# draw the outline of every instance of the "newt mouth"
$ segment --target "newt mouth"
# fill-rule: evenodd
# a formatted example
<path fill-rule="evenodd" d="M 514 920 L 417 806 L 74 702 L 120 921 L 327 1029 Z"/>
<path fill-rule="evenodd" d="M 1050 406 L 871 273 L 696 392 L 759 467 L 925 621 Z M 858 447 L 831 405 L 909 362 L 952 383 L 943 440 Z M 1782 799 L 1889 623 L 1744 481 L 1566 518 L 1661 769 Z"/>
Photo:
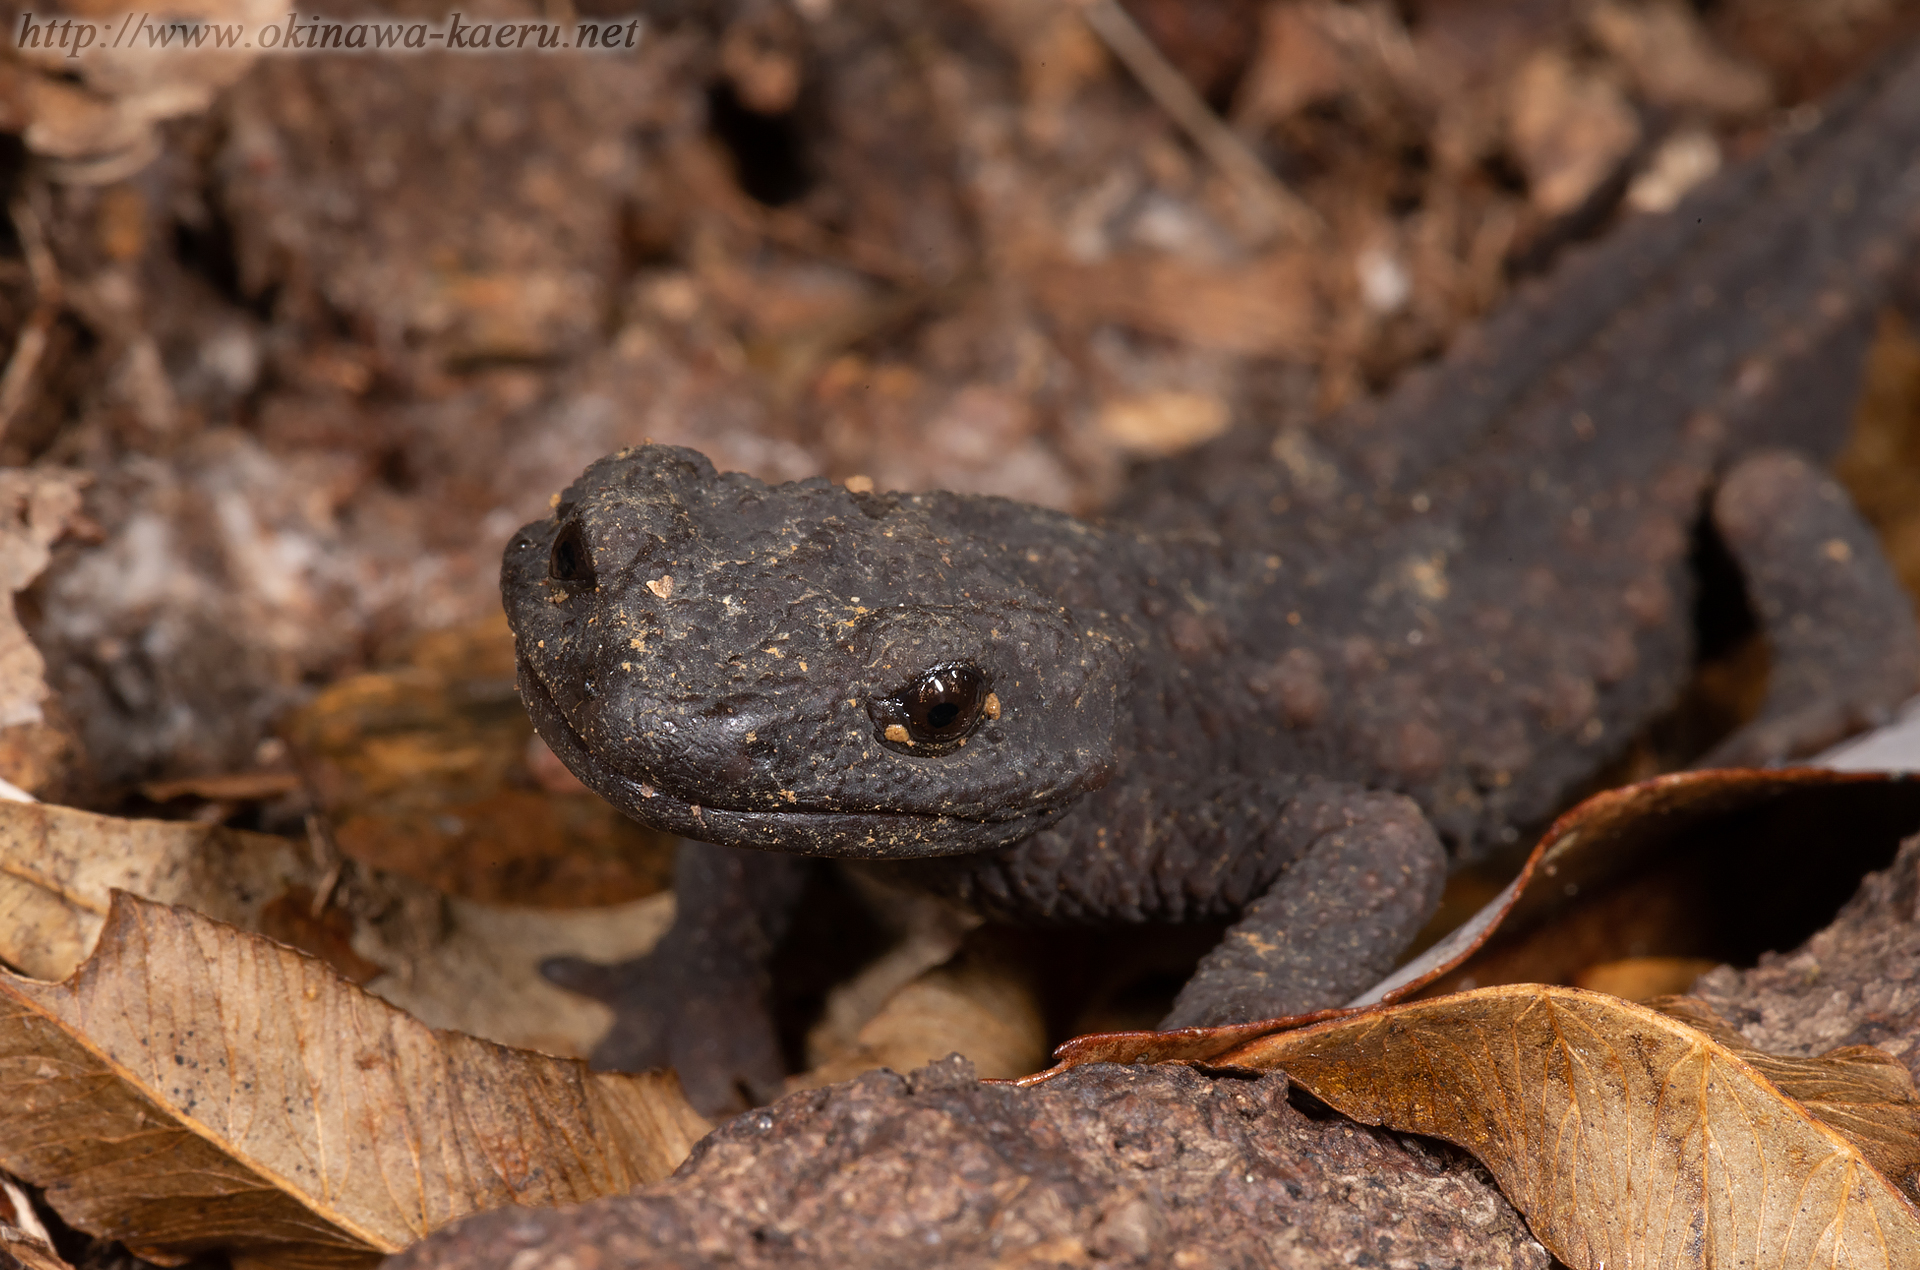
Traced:
<path fill-rule="evenodd" d="M 1053 823 L 1066 809 L 1065 803 L 993 821 L 911 811 L 825 810 L 803 806 L 774 810 L 732 808 L 701 803 L 616 769 L 595 754 L 571 725 L 525 657 L 518 657 L 520 695 L 542 738 L 582 782 L 638 821 L 656 829 L 711 843 L 844 859 L 898 860 L 974 853 L 1013 843 Z"/>

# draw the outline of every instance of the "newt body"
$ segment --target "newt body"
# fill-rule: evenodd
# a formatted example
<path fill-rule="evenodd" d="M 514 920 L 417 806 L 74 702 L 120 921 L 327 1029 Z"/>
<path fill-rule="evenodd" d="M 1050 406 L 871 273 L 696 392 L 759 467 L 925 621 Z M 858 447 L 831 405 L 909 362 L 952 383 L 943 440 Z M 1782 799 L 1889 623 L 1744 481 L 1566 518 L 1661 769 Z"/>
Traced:
<path fill-rule="evenodd" d="M 600 460 L 507 549 L 502 588 L 519 647 L 521 691 L 543 737 L 583 780 L 642 821 L 712 844 L 683 855 L 677 924 L 640 979 L 604 990 L 631 1006 L 603 1058 L 630 1064 L 678 1057 L 767 1080 L 772 1047 L 756 994 L 798 875 L 735 847 L 872 861 L 1005 921 L 1234 921 L 1181 995 L 1166 1025 L 1218 1023 L 1335 1004 L 1380 975 L 1433 908 L 1449 862 L 1473 858 L 1546 818 L 1679 695 L 1693 664 L 1691 544 L 1705 517 L 1738 562 L 1775 659 L 1766 707 L 1717 757 L 1758 763 L 1809 751 L 1881 716 L 1915 687 L 1920 658 L 1912 611 L 1872 537 L 1818 466 L 1844 438 L 1871 323 L 1912 261 L 1920 204 L 1920 65 L 1891 66 L 1828 109 L 1823 122 L 1718 177 L 1668 215 L 1641 217 L 1561 267 L 1384 399 L 1315 432 L 1247 427 L 1152 470 L 1097 524 L 1006 500 L 943 494 L 858 494 L 820 480 L 770 487 L 675 448 L 643 446 Z M 697 1059 L 674 1052 L 676 1031 L 706 1026 L 725 1038 Z"/>

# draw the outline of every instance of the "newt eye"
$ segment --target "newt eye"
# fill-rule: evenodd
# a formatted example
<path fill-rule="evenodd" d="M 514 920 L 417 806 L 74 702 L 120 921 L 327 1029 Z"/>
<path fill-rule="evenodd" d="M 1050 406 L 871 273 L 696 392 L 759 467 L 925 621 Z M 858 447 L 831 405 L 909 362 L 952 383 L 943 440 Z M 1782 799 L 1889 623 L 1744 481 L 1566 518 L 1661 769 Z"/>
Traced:
<path fill-rule="evenodd" d="M 987 674 L 969 663 L 952 663 L 929 670 L 896 697 L 880 699 L 871 705 L 870 712 L 885 739 L 901 745 L 950 746 L 968 737 L 983 716 L 998 717 L 998 701 L 990 691 Z"/>
<path fill-rule="evenodd" d="M 581 522 L 574 520 L 562 527 L 553 542 L 549 564 L 549 577 L 554 580 L 574 585 L 593 585 L 596 579 L 591 554 Z"/>

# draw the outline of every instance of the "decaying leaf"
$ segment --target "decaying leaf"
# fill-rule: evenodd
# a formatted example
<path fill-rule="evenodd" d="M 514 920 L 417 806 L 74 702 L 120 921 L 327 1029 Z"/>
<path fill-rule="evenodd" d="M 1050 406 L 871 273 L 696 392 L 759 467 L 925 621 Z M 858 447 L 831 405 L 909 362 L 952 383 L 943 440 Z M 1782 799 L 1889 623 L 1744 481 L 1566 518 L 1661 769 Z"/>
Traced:
<path fill-rule="evenodd" d="M 1665 1013 L 1575 988 L 1508 984 L 1421 1001 L 1209 1030 L 1080 1038 L 1057 1052 L 1063 1067 L 1094 1061 L 1182 1061 L 1285 1070 L 1296 1082 L 1354 1118 L 1454 1140 L 1480 1156 L 1547 1246 L 1576 1270 L 1626 1266 L 1920 1265 L 1920 1215 L 1909 1192 L 1920 1160 L 1920 1112 L 1906 1068 L 1882 1051 L 1854 1046 L 1813 1060 L 1760 1054 L 1698 1002 L 1664 1002 Z M 1916 809 L 1912 782 L 1802 769 L 1776 772 L 1699 772 L 1663 778 L 1592 798 L 1555 823 L 1520 881 L 1487 907 L 1479 922 L 1382 986 L 1400 999 L 1451 966 L 1455 977 L 1583 966 L 1589 949 L 1550 928 L 1592 896 L 1617 909 L 1610 888 L 1624 871 L 1670 868 L 1692 854 L 1727 887 L 1732 859 L 1781 886 L 1808 889 L 1802 858 L 1832 863 L 1826 835 L 1847 833 L 1855 856 L 1910 829 Z M 1471 947 L 1504 918 L 1508 929 L 1476 954 Z M 1766 846 L 1764 827 L 1793 850 L 1783 856 Z"/>
<path fill-rule="evenodd" d="M 95 954 L 64 984 L 0 976 L 0 1165 L 40 1186 L 64 1219 L 85 1230 L 172 1255 L 219 1248 L 261 1266 L 364 1265 L 465 1214 L 508 1204 L 561 1204 L 624 1191 L 669 1173 L 707 1126 L 686 1106 L 671 1075 L 589 1074 L 584 1065 L 434 1030 L 345 981 L 316 959 L 193 913 L 116 894 Z"/>
<path fill-rule="evenodd" d="M 487 903 L 571 907 L 622 902 L 661 892 L 669 884 L 674 840 L 626 817 L 575 781 L 538 740 L 515 692 L 513 642 L 502 614 L 488 620 L 421 636 L 398 666 L 341 679 L 288 719 L 286 732 L 347 856 L 370 866 L 411 876 L 444 892 Z"/>
<path fill-rule="evenodd" d="M 506 1044 L 583 1057 L 609 1029 L 612 1015 L 604 1005 L 554 987 L 537 973 L 542 960 L 562 954 L 615 962 L 644 954 L 671 921 L 672 899 L 667 894 L 600 908 L 551 911 L 479 904 L 446 897 L 406 878 L 347 866 L 329 888 L 329 870 L 302 845 L 286 839 L 197 823 L 122 819 L 54 806 L 0 803 L 0 960 L 40 980 L 63 980 L 86 958 L 97 940 L 115 888 L 160 903 L 185 905 L 211 917 L 298 947 L 426 1022 Z"/>
<path fill-rule="evenodd" d="M 1911 1076 L 1894 1060 L 1847 1049 L 1817 1060 L 1760 1056 L 1717 1021 L 1693 1009 L 1686 1018 L 1577 989 L 1534 985 L 1507 985 L 1372 1011 L 1257 1040 L 1219 1057 L 1224 1065 L 1285 1070 L 1294 1081 L 1353 1119 L 1451 1140 L 1478 1155 L 1548 1248 L 1575 1270 L 1623 1267 L 1909 1267 L 1920 1264 L 1920 1211 L 1884 1169 L 1902 1178 L 1913 1169 L 1920 1137 Z"/>
<path fill-rule="evenodd" d="M 1625 162 L 1640 139 L 1640 122 L 1614 75 L 1583 66 L 1559 50 L 1543 50 L 1528 59 L 1512 80 L 1508 125 L 1509 141 L 1521 166 L 1527 173 L 1531 198 L 1537 208 L 1551 217 L 1566 214 L 1579 206 Z"/>

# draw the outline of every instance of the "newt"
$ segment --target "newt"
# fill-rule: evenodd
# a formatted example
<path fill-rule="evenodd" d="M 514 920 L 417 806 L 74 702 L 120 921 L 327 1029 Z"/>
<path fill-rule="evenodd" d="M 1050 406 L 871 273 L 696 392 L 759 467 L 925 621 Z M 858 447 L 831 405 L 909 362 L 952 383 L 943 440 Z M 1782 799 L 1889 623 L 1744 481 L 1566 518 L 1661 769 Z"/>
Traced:
<path fill-rule="evenodd" d="M 1089 520 L 994 497 L 853 490 L 819 478 L 772 486 L 678 448 L 643 444 L 597 461 L 506 548 L 501 579 L 524 701 L 543 739 L 584 782 L 640 821 L 682 835 L 675 924 L 649 957 L 622 967 L 558 966 L 555 977 L 612 1001 L 619 1020 L 595 1059 L 611 1066 L 677 1065 L 704 1106 L 776 1089 L 782 1070 L 766 1003 L 769 959 L 789 921 L 807 856 L 852 861 L 957 900 L 998 921 L 1059 923 L 1231 922 L 1175 1001 L 1164 1028 L 1249 1020 L 1338 1004 L 1383 974 L 1436 906 L 1447 873 L 1542 823 L 1682 693 L 1695 659 L 1696 536 L 1715 534 L 1738 566 L 1773 659 L 1762 711 L 1704 759 L 1747 765 L 1791 759 L 1883 718 L 1920 683 L 1920 632 L 1878 543 L 1822 466 L 1844 441 L 1873 324 L 1912 268 L 1920 219 L 1920 60 L 1888 64 L 1666 213 L 1638 215 L 1528 286 L 1434 363 L 1324 427 L 1275 429 L 1254 418 L 1181 458 L 1146 467 L 1105 517 Z"/>

